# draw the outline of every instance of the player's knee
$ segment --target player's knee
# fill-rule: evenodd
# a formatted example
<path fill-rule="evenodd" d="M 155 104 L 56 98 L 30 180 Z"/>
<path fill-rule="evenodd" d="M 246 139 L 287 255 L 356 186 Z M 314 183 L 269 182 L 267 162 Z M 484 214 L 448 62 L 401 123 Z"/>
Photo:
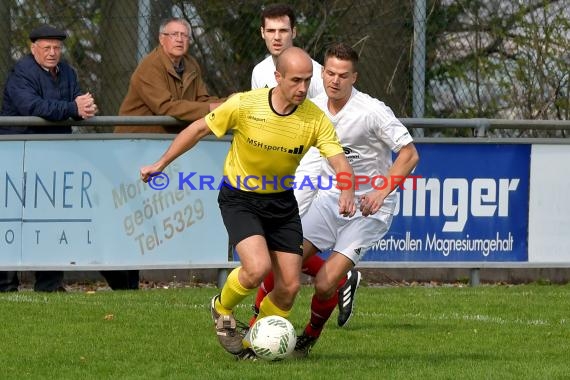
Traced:
<path fill-rule="evenodd" d="M 279 294 L 275 294 L 283 301 L 283 304 L 292 306 L 297 295 L 300 290 L 300 281 L 296 280 L 290 281 L 282 284 L 282 286 L 278 289 L 274 287 L 274 292 L 276 292 Z"/>
<path fill-rule="evenodd" d="M 240 282 L 247 288 L 254 288 L 259 287 L 263 280 L 269 273 L 271 270 L 271 266 L 257 265 L 246 267 L 242 266 L 243 280 L 240 278 Z"/>
<path fill-rule="evenodd" d="M 301 285 L 300 286 L 300 281 L 295 281 L 289 285 L 288 290 L 288 294 L 291 299 L 294 300 L 297 294 L 299 293 Z"/>

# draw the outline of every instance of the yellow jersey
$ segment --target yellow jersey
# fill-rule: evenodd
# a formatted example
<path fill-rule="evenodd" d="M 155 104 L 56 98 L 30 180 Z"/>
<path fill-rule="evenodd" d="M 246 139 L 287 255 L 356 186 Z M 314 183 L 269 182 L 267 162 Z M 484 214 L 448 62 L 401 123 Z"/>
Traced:
<path fill-rule="evenodd" d="M 343 152 L 342 148 L 333 125 L 321 110 L 309 100 L 305 100 L 288 115 L 277 114 L 270 105 L 271 89 L 264 88 L 235 94 L 205 117 L 207 125 L 218 138 L 225 135 L 229 130 L 233 130 L 233 140 L 224 165 L 224 177 L 230 185 L 241 190 L 259 193 L 276 193 L 289 189 L 296 169 L 301 159 L 311 146 L 317 147 L 323 157 L 330 157 Z"/>

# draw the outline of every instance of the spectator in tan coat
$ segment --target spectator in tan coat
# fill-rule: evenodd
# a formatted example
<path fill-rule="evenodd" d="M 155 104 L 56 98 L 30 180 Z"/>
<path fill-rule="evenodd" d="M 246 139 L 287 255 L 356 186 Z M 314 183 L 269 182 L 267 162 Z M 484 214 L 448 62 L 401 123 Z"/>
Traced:
<path fill-rule="evenodd" d="M 204 116 L 224 100 L 209 95 L 198 63 L 194 58 L 187 54 L 191 39 L 191 27 L 186 20 L 178 18 L 172 18 L 164 21 L 161 25 L 159 31 L 159 45 L 141 61 L 131 78 L 128 92 L 119 110 L 119 116 L 142 116 L 165 115 L 172 116 L 189 124 L 194 121 Z M 166 126 L 116 126 L 115 133 L 179 133 L 184 127 Z"/>

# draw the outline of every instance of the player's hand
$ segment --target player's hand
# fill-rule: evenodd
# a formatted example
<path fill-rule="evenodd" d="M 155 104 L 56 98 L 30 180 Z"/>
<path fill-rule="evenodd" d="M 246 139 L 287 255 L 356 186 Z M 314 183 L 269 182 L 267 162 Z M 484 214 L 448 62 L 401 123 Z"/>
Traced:
<path fill-rule="evenodd" d="M 359 196 L 359 208 L 363 216 L 367 216 L 375 214 L 379 210 L 382 205 L 384 201 L 385 197 L 380 191 L 375 191 Z"/>
<path fill-rule="evenodd" d="M 222 104 L 222 102 L 211 102 L 213 103 L 209 103 L 209 112 L 211 112 L 216 108 Z"/>
<path fill-rule="evenodd" d="M 151 165 L 144 166 L 140 168 L 140 178 L 143 182 L 147 183 L 153 174 L 158 173 L 156 172 L 161 172 L 164 168 L 162 165 L 157 162 Z"/>
<path fill-rule="evenodd" d="M 345 217 L 351 217 L 355 215 L 356 211 L 356 207 L 354 195 L 354 191 L 352 189 L 348 190 L 342 190 L 339 199 L 339 214 Z"/>

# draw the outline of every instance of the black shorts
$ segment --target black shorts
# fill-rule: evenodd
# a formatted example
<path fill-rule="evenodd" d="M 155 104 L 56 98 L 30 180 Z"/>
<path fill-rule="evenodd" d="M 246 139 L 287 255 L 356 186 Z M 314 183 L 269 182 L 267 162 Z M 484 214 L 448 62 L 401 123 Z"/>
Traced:
<path fill-rule="evenodd" d="M 230 245 L 234 246 L 245 238 L 255 235 L 261 235 L 265 237 L 269 249 L 279 251 L 294 253 L 302 255 L 302 248 L 303 240 L 302 229 L 297 202 L 292 190 L 278 193 L 263 194 L 248 192 L 224 186 L 220 190 L 218 201 L 222 217 L 228 233 Z"/>

